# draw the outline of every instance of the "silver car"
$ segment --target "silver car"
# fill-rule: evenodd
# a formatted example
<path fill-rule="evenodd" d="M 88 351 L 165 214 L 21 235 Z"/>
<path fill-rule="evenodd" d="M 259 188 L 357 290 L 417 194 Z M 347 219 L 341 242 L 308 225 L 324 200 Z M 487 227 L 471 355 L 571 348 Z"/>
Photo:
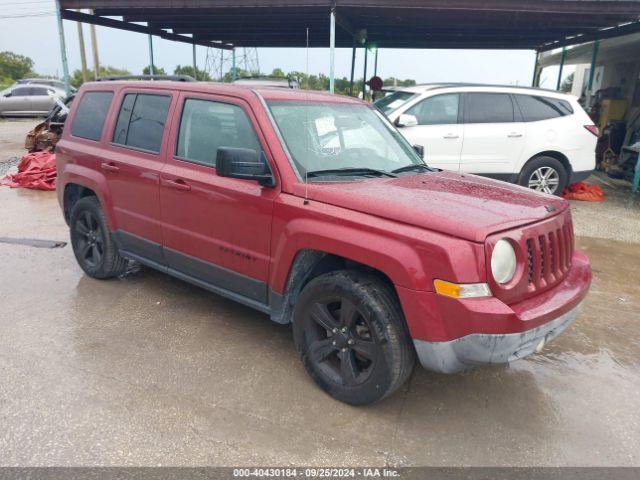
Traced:
<path fill-rule="evenodd" d="M 16 84 L 0 93 L 0 116 L 42 116 L 46 115 L 56 103 L 56 98 L 61 100 L 65 98 L 65 92 L 50 86 L 35 84 Z"/>

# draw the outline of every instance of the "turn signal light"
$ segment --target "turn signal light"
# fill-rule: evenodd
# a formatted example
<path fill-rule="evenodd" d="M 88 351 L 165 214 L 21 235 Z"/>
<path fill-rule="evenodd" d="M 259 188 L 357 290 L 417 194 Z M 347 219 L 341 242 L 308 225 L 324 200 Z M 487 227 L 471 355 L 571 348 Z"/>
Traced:
<path fill-rule="evenodd" d="M 492 294 L 489 287 L 486 283 L 470 284 L 457 284 L 437 279 L 434 282 L 434 287 L 437 294 L 457 299 L 468 298 L 488 297 Z"/>

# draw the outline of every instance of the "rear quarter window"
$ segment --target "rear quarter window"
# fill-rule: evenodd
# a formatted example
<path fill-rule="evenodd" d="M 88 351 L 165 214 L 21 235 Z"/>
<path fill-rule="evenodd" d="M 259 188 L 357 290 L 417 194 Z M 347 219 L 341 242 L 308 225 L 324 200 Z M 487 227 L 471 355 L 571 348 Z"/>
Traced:
<path fill-rule="evenodd" d="M 100 140 L 103 128 L 113 96 L 113 92 L 86 92 L 81 99 L 74 117 L 71 132 L 72 136 L 83 138 L 96 141 Z"/>
<path fill-rule="evenodd" d="M 560 99 L 534 95 L 514 95 L 525 122 L 531 122 L 556 118 L 573 114 L 573 109 L 568 101 Z"/>

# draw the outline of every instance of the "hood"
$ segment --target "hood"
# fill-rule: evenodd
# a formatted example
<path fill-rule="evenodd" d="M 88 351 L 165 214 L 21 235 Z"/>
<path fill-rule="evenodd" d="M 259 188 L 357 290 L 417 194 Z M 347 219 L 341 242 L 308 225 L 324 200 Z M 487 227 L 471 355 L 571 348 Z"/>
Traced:
<path fill-rule="evenodd" d="M 308 195 L 309 199 L 451 235 L 476 242 L 482 242 L 491 234 L 542 220 L 557 215 L 567 207 L 568 202 L 560 198 L 536 192 L 529 189 L 473 175 L 448 172 L 435 172 L 384 179 L 379 178 L 350 182 L 308 183 Z M 304 185 L 298 185 L 303 188 L 295 193 L 301 195 Z"/>

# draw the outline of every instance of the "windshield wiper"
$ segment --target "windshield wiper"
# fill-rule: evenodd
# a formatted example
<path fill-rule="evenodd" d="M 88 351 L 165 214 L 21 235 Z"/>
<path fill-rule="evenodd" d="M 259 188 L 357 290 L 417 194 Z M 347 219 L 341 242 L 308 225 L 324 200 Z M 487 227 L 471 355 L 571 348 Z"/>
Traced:
<path fill-rule="evenodd" d="M 385 176 L 393 178 L 397 177 L 394 173 L 385 171 L 363 167 L 346 167 L 344 168 L 330 169 L 311 171 L 307 172 L 307 177 L 315 177 L 333 175 L 366 175 Z"/>
<path fill-rule="evenodd" d="M 418 169 L 431 172 L 435 171 L 426 165 L 427 164 L 421 163 L 423 164 L 410 164 L 400 168 L 391 171 L 394 173 L 394 174 L 418 170 Z"/>

